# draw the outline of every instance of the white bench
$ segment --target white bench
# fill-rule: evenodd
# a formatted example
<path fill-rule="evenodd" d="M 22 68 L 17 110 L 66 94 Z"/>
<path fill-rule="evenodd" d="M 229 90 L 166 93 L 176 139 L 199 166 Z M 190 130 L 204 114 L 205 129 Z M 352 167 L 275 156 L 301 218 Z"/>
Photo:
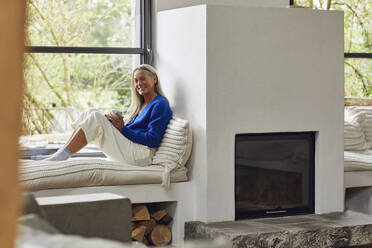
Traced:
<path fill-rule="evenodd" d="M 192 215 L 193 205 L 194 200 L 190 198 L 191 193 L 190 182 L 179 182 L 177 183 L 172 183 L 170 188 L 167 189 L 158 184 L 127 185 L 111 186 L 99 186 L 74 188 L 54 189 L 42 190 L 33 192 L 36 198 L 63 196 L 69 196 L 98 193 L 109 193 L 130 198 L 131 204 L 142 203 L 170 203 L 169 207 L 167 210 L 172 217 L 173 215 L 173 222 L 171 223 L 172 235 L 172 244 L 178 244 L 183 243 L 184 237 L 184 226 L 185 220 L 189 220 Z"/>

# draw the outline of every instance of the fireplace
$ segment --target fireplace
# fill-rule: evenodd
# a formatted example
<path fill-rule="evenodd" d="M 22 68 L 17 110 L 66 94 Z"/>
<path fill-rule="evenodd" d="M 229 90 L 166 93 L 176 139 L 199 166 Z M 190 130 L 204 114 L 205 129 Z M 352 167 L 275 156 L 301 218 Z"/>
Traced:
<path fill-rule="evenodd" d="M 291 132 L 287 133 L 269 133 L 239 134 L 235 135 L 235 219 L 241 219 L 257 217 L 291 215 L 309 213 L 314 213 L 315 141 L 315 132 Z"/>

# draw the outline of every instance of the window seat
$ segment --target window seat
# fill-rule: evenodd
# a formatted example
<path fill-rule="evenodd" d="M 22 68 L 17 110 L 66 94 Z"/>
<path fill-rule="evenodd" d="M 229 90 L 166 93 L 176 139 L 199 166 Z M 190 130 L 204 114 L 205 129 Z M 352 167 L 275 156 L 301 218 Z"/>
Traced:
<path fill-rule="evenodd" d="M 191 219 L 194 213 L 192 204 L 195 200 L 192 193 L 195 186 L 188 182 L 186 164 L 190 156 L 192 148 L 192 131 L 187 120 L 174 116 L 167 127 L 162 141 L 153 158 L 153 165 L 144 167 L 129 165 L 107 160 L 103 158 L 71 158 L 63 162 L 21 160 L 20 179 L 25 189 L 33 192 L 36 197 L 66 196 L 96 193 L 111 193 L 129 198 L 132 203 L 157 203 L 169 202 L 175 208 L 173 216 L 172 233 L 173 244 L 183 242 L 185 221 Z M 26 142 L 19 142 L 24 146 L 29 147 Z M 67 137 L 59 137 L 63 140 Z"/>
<path fill-rule="evenodd" d="M 109 193 L 129 198 L 132 204 L 141 203 L 158 203 L 162 204 L 167 203 L 171 204 L 173 209 L 172 213 L 173 221 L 171 224 L 173 244 L 182 243 L 184 236 L 184 222 L 189 219 L 192 214 L 192 189 L 191 182 L 187 181 L 187 169 L 186 167 L 173 170 L 170 174 L 170 184 L 168 188 L 161 185 L 164 173 L 164 167 L 158 166 L 141 167 L 110 164 L 104 165 L 116 169 L 111 172 L 95 168 L 87 172 L 83 170 L 83 174 L 76 176 L 75 187 L 69 187 L 66 185 L 71 185 L 71 178 L 67 177 L 63 174 L 64 169 L 55 164 L 49 165 L 50 171 L 32 173 L 32 165 L 29 169 L 31 173 L 26 173 L 23 177 L 24 180 L 34 177 L 35 181 L 31 180 L 27 183 L 23 182 L 25 189 L 32 192 L 36 198 L 65 197 L 104 193 Z M 116 180 L 127 180 L 125 185 L 123 181 L 114 185 L 108 185 L 108 180 L 110 177 Z M 87 160 L 87 158 L 70 158 L 70 162 Z M 38 174 L 47 179 L 40 184 L 38 181 Z M 86 183 L 91 183 L 91 186 L 85 186 L 80 183 L 84 181 Z M 58 173 L 62 171 L 61 176 L 53 176 L 53 173 Z M 89 158 L 91 161 L 104 159 L 98 158 Z M 84 169 L 84 165 L 78 165 L 78 169 Z M 120 179 L 120 175 L 116 174 L 123 174 L 124 178 Z M 50 183 L 54 184 L 54 188 L 49 185 Z M 41 161 L 36 161 L 39 166 Z M 137 184 L 132 184 L 134 179 Z M 22 178 L 22 166 L 21 168 L 21 180 Z M 125 169 L 116 167 L 127 167 Z M 97 182 L 99 185 L 92 185 Z M 142 176 L 147 173 L 145 177 Z"/>
<path fill-rule="evenodd" d="M 344 110 L 345 119 L 344 124 L 344 186 L 345 188 L 363 187 L 372 186 L 372 106 L 346 106 Z"/>

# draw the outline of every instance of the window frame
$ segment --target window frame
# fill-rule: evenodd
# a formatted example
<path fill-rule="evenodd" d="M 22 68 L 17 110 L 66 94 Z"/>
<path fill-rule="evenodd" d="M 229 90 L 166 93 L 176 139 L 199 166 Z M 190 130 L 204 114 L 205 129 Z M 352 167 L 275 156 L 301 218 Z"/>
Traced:
<path fill-rule="evenodd" d="M 72 47 L 60 46 L 25 46 L 25 53 L 70 53 L 74 54 L 78 53 L 85 54 L 140 54 L 140 63 L 153 64 L 152 37 L 152 5 L 151 0 L 138 0 L 140 3 L 140 9 L 141 15 L 140 22 L 140 48 L 124 47 L 92 47 L 76 46 Z"/>

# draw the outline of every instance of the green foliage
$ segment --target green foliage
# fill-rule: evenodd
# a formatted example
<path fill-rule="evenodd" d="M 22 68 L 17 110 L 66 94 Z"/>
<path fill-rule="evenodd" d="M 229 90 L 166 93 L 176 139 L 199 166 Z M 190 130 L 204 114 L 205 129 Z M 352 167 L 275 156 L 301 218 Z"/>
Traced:
<path fill-rule="evenodd" d="M 347 91 L 345 95 L 350 96 L 362 98 L 372 98 L 372 80 L 371 82 L 372 76 L 372 59 L 355 59 L 349 58 L 345 60 L 345 91 Z"/>
<path fill-rule="evenodd" d="M 90 107 L 99 108 L 127 108 L 129 104 L 131 76 L 135 61 L 139 61 L 139 55 L 77 54 L 45 54 L 25 53 L 25 93 L 24 104 L 25 108 L 24 119 L 24 131 L 28 134 L 53 132 L 54 112 L 49 108 L 61 108 L 72 107 L 82 109 Z M 140 37 L 135 37 L 136 31 L 136 5 L 135 0 L 66 0 L 62 1 L 48 0 L 27 0 L 26 46 L 78 46 L 101 47 L 135 47 Z"/>

